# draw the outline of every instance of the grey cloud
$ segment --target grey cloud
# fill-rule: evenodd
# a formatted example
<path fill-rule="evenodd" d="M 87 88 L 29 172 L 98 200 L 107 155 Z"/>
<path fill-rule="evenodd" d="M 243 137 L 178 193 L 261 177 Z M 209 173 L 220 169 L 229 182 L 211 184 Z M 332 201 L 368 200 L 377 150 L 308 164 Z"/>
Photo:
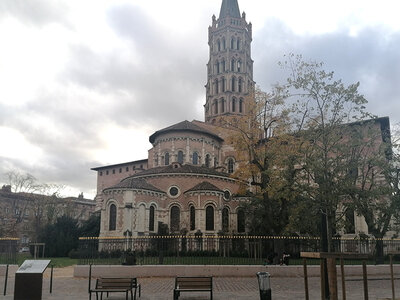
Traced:
<path fill-rule="evenodd" d="M 254 38 L 254 42 L 255 78 L 263 89 L 269 89 L 270 85 L 278 81 L 282 82 L 287 76 L 277 65 L 278 61 L 283 60 L 283 55 L 292 52 L 296 54 L 302 54 L 304 58 L 324 62 L 324 69 L 335 71 L 335 76 L 342 79 L 347 84 L 360 82 L 360 91 L 369 102 L 368 108 L 371 113 L 381 116 L 390 116 L 392 123 L 399 122 L 400 102 L 398 98 L 400 91 L 400 56 L 400 33 L 388 35 L 382 28 L 367 28 L 361 31 L 355 36 L 351 36 L 344 31 L 316 36 L 297 36 L 277 20 L 270 20 Z"/>
<path fill-rule="evenodd" d="M 0 3 L 0 17 L 5 16 L 11 15 L 15 17 L 21 21 L 21 22 L 40 26 L 52 22 L 63 22 L 67 23 L 67 19 L 65 17 L 67 13 L 67 6 L 60 1 L 32 0 L 2 0 Z"/>

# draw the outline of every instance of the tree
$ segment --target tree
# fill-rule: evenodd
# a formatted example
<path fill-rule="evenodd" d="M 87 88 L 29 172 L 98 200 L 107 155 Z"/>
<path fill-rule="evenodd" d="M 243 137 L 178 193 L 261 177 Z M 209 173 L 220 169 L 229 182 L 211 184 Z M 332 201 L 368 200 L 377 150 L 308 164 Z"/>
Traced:
<path fill-rule="evenodd" d="M 77 220 L 73 219 L 72 217 L 66 216 L 62 216 L 57 219 L 55 223 L 46 225 L 40 233 L 39 238 L 40 241 L 46 244 L 46 253 L 45 253 L 47 257 L 66 257 L 71 250 L 78 248 L 78 240 L 80 233 L 80 231 Z"/>
<path fill-rule="evenodd" d="M 238 160 L 242 162 L 240 168 L 233 174 L 245 182 L 249 180 L 252 186 L 253 194 L 249 203 L 244 205 L 248 221 L 248 227 L 251 234 L 272 235 L 279 235 L 284 233 L 289 220 L 289 209 L 292 201 L 297 195 L 295 177 L 297 172 L 295 164 L 296 160 L 298 139 L 293 134 L 289 116 L 290 111 L 287 107 L 281 94 L 283 90 L 278 87 L 270 94 L 266 93 L 257 88 L 255 92 L 246 103 L 246 115 L 239 120 L 225 119 L 226 124 L 233 130 L 230 142 L 234 145 L 238 155 Z"/>
<path fill-rule="evenodd" d="M 349 167 L 349 162 L 354 166 L 358 162 L 362 152 L 358 152 L 358 158 L 354 157 L 357 148 L 361 142 L 368 138 L 363 130 L 354 132 L 351 122 L 358 122 L 372 116 L 365 110 L 366 99 L 358 92 L 359 82 L 345 87 L 341 80 L 335 80 L 333 72 L 326 72 L 322 67 L 322 63 L 304 61 L 301 56 L 288 55 L 287 60 L 280 65 L 289 71 L 290 75 L 286 83 L 281 88 L 286 90 L 285 97 L 293 102 L 294 110 L 294 123 L 303 142 L 300 150 L 302 154 L 301 159 L 297 162 L 301 167 L 299 181 L 301 185 L 302 193 L 321 213 L 321 230 L 324 252 L 333 250 L 332 235 L 335 233 L 339 207 L 348 196 L 347 186 L 354 184 L 354 178 L 349 175 L 353 169 Z"/>
<path fill-rule="evenodd" d="M 2 234 L 9 236 L 16 236 L 17 229 L 24 221 L 28 220 L 30 228 L 33 228 L 33 239 L 35 239 L 41 227 L 50 222 L 54 222 L 58 212 L 58 207 L 59 193 L 63 188 L 63 186 L 52 184 L 41 183 L 32 175 L 28 173 L 21 173 L 17 171 L 8 171 L 4 176 L 9 187 L 12 196 L 8 204 L 8 209 L 10 213 L 7 215 L 3 209 L 0 213 L 0 217 L 7 219 L 6 226 L 4 226 Z"/>
<path fill-rule="evenodd" d="M 99 236 L 100 230 L 100 214 L 92 214 L 89 218 L 89 219 L 84 221 L 80 227 L 80 236 L 87 237 L 95 237 Z"/>

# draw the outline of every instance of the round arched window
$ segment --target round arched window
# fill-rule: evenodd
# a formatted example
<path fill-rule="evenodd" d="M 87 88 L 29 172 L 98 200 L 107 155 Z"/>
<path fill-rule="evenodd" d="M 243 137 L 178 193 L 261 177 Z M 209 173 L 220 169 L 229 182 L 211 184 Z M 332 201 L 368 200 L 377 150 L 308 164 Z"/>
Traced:
<path fill-rule="evenodd" d="M 229 190 L 225 190 L 224 193 L 224 197 L 223 195 L 224 200 L 229 201 L 231 197 L 231 194 Z"/>

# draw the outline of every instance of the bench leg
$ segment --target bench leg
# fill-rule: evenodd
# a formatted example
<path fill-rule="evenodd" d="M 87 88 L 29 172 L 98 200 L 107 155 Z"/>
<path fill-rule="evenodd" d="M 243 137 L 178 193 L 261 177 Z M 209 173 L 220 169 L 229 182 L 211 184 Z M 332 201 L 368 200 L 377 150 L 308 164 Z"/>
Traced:
<path fill-rule="evenodd" d="M 211 289 L 210 295 L 210 299 L 213 300 L 213 293 Z"/>
<path fill-rule="evenodd" d="M 128 300 L 128 291 L 126 291 L 126 300 Z"/>
<path fill-rule="evenodd" d="M 174 290 L 174 300 L 178 300 L 180 295 L 179 291 Z"/>
<path fill-rule="evenodd" d="M 140 284 L 138 285 L 139 291 L 139 299 L 141 296 L 141 285 Z"/>
<path fill-rule="evenodd" d="M 135 287 L 134 298 L 133 297 L 133 289 L 131 289 L 130 293 L 131 291 L 131 300 L 134 300 L 132 299 L 136 300 L 136 289 Z"/>

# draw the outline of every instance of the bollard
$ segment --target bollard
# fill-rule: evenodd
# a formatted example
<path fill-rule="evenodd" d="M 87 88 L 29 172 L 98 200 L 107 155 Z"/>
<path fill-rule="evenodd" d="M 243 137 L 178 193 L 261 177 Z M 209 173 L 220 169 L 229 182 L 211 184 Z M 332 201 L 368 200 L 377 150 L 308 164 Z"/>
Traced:
<path fill-rule="evenodd" d="M 5 278 L 4 287 L 4 291 L 3 293 L 5 297 L 7 290 L 8 272 L 9 266 L 7 263 L 6 268 Z"/>
<path fill-rule="evenodd" d="M 260 300 L 271 300 L 272 298 L 271 288 L 270 283 L 270 274 L 267 272 L 257 272 L 257 277 L 259 285 L 260 295 Z"/>

